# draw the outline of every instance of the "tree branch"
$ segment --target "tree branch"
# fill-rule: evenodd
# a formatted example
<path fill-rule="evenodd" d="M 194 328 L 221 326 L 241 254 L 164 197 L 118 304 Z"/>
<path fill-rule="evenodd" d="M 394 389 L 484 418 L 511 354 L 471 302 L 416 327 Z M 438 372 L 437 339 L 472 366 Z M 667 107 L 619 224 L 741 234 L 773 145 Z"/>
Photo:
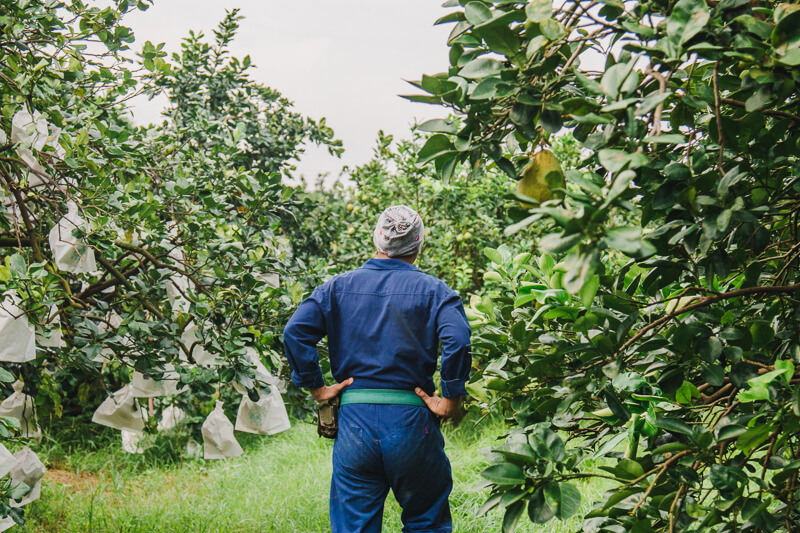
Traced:
<path fill-rule="evenodd" d="M 780 294 L 794 292 L 800 289 L 800 283 L 796 284 L 783 286 L 764 286 L 744 288 L 703 298 L 696 302 L 675 310 L 649 324 L 643 328 L 621 346 L 616 355 L 626 350 L 649 331 L 673 319 L 679 315 L 725 300 L 743 296 L 747 296 L 759 294 Z"/>

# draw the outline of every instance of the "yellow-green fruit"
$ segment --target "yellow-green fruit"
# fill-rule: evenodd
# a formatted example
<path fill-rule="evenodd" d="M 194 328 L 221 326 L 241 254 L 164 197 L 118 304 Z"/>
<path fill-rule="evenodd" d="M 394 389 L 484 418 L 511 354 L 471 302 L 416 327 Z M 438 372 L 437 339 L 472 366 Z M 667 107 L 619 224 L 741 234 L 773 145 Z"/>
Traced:
<path fill-rule="evenodd" d="M 563 189 L 565 185 L 565 179 L 563 171 L 559 162 L 555 155 L 550 150 L 541 150 L 535 154 L 530 162 L 523 171 L 523 176 L 517 185 L 517 192 L 536 200 L 540 203 L 550 200 L 555 197 L 559 198 L 563 196 L 562 191 L 554 191 L 554 189 Z M 535 205 L 520 202 L 523 207 L 529 208 Z"/>

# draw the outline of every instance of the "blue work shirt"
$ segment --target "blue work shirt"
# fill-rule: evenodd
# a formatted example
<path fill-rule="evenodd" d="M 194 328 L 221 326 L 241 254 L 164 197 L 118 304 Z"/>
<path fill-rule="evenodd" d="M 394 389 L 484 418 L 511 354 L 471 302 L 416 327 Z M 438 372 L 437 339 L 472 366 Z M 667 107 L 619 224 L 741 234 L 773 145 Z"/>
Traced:
<path fill-rule="evenodd" d="M 332 373 L 338 383 L 353 376 L 354 382 L 348 389 L 392 389 L 411 390 L 420 386 L 429 396 L 436 392 L 432 377 L 437 366 L 439 342 L 442 347 L 440 376 L 443 396 L 447 398 L 463 396 L 471 364 L 470 329 L 460 297 L 442 281 L 399 259 L 369 259 L 362 267 L 336 276 L 314 290 L 311 296 L 300 304 L 284 330 L 284 342 L 293 382 L 297 387 L 314 388 L 325 385 L 318 359 L 317 344 L 326 334 Z"/>

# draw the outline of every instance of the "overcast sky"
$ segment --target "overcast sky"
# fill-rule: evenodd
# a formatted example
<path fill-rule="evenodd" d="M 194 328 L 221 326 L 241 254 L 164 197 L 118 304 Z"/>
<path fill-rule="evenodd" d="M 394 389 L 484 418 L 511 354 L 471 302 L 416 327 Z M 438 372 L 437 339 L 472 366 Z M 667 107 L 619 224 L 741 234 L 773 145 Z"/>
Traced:
<path fill-rule="evenodd" d="M 146 11 L 129 15 L 124 21 L 133 29 L 137 39 L 134 49 L 140 49 L 145 41 L 164 42 L 169 53 L 179 50 L 180 42 L 192 29 L 213 37 L 212 30 L 224 16 L 226 9 L 241 8 L 240 14 L 246 17 L 231 48 L 233 54 L 241 58 L 249 54 L 255 66 L 251 73 L 254 79 L 279 91 L 294 103 L 297 111 L 314 119 L 324 117 L 344 144 L 345 152 L 340 160 L 328 155 L 326 151 L 309 147 L 298 165 L 298 172 L 312 177 L 319 173 L 338 175 L 343 165 L 357 166 L 370 159 L 378 129 L 402 137 L 407 136 L 413 121 L 445 116 L 446 109 L 400 99 L 397 94 L 419 94 L 418 90 L 402 80 L 419 80 L 422 74 L 433 74 L 445 70 L 448 64 L 446 39 L 452 25 L 432 26 L 435 20 L 449 11 L 441 8 L 441 0 L 408 0 L 390 2 L 385 0 L 288 1 L 260 0 L 219 1 L 215 0 L 156 0 L 155 5 Z M 135 118 L 138 123 L 157 121 L 164 102 L 140 97 L 133 101 Z"/>

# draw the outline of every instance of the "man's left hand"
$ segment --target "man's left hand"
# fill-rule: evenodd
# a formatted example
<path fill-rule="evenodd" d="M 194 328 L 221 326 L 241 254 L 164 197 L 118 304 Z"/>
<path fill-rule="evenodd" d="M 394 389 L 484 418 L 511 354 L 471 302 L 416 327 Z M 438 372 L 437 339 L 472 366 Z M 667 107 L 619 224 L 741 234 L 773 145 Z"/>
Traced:
<path fill-rule="evenodd" d="M 354 378 L 350 378 L 342 382 L 329 387 L 328 386 L 324 386 L 317 388 L 310 388 L 309 390 L 312 396 L 318 403 L 336 397 L 344 389 L 353 383 Z"/>
<path fill-rule="evenodd" d="M 443 418 L 451 418 L 458 414 L 458 410 L 461 398 L 444 398 L 437 395 L 430 396 L 424 392 L 421 388 L 417 387 L 415 390 L 416 394 L 425 402 L 428 407 L 434 414 Z"/>

